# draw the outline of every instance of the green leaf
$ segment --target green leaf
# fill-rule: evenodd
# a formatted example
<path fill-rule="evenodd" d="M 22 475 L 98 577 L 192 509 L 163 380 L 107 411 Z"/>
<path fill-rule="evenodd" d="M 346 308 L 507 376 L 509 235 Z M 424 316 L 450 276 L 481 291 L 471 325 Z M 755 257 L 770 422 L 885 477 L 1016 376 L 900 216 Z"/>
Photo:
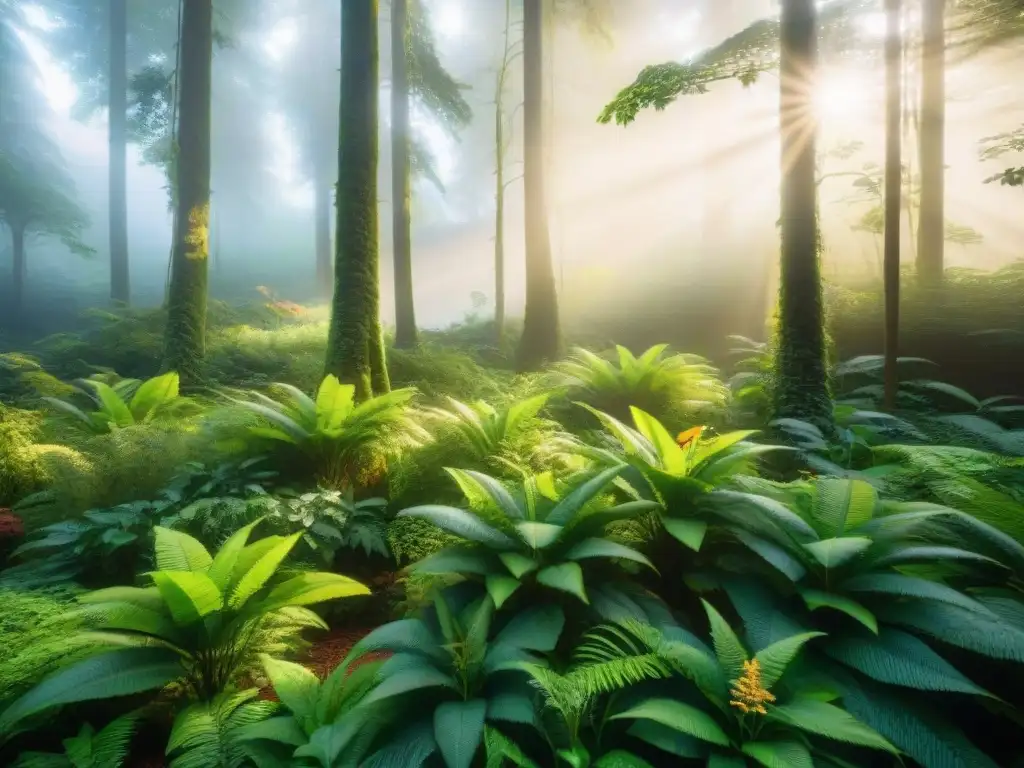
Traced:
<path fill-rule="evenodd" d="M 487 500 L 490 506 L 511 520 L 524 520 L 526 516 L 513 497 L 501 482 L 492 477 L 476 471 L 447 468 L 445 470 L 455 479 L 466 497 L 470 502 Z"/>
<path fill-rule="evenodd" d="M 538 564 L 536 560 L 520 553 L 514 552 L 503 552 L 498 555 L 499 558 L 512 575 L 518 579 L 524 575 L 538 568 Z"/>
<path fill-rule="evenodd" d="M 486 523 L 471 512 L 453 507 L 438 505 L 424 505 L 405 509 L 398 513 L 397 517 L 415 517 L 427 520 L 443 530 L 464 539 L 496 548 L 513 549 L 517 546 L 516 541 L 504 533 Z"/>
<path fill-rule="evenodd" d="M 336 599 L 371 594 L 370 588 L 348 577 L 328 572 L 303 572 L 273 587 L 259 606 L 263 612 L 275 611 L 285 607 L 310 605 Z"/>
<path fill-rule="evenodd" d="M 748 742 L 742 745 L 742 752 L 767 768 L 814 768 L 814 764 L 810 753 L 807 748 L 798 742 L 784 741 L 767 741 L 765 742 Z"/>
<path fill-rule="evenodd" d="M 624 750 L 616 749 L 599 756 L 593 763 L 593 768 L 654 768 L 651 764 L 638 756 Z"/>
<path fill-rule="evenodd" d="M 223 592 L 227 591 L 241 552 L 245 549 L 246 544 L 253 529 L 265 518 L 261 517 L 239 529 L 224 542 L 214 557 L 207 572 L 210 577 Z"/>
<path fill-rule="evenodd" d="M 655 417 L 636 407 L 629 407 L 638 431 L 651 442 L 660 460 L 661 468 L 669 474 L 676 476 L 686 475 L 689 470 L 686 453 L 661 423 Z"/>
<path fill-rule="evenodd" d="M 652 720 L 637 720 L 628 728 L 628 734 L 677 757 L 688 758 L 701 758 L 706 754 L 707 750 L 706 744 L 687 734 Z"/>
<path fill-rule="evenodd" d="M 772 542 L 752 534 L 740 528 L 732 528 L 731 531 L 738 540 L 791 580 L 795 582 L 800 580 L 806 574 L 806 570 L 802 563 L 781 547 Z"/>
<path fill-rule="evenodd" d="M 739 639 L 725 620 L 711 604 L 702 599 L 701 601 L 708 616 L 715 654 L 728 680 L 735 680 L 741 678 L 744 672 L 743 662 L 748 660 L 747 653 Z"/>
<path fill-rule="evenodd" d="M 476 699 L 468 701 L 448 702 L 439 705 L 434 712 L 434 736 L 443 757 L 448 768 L 470 768 L 474 757 L 482 742 L 487 703 L 485 700 Z"/>
<path fill-rule="evenodd" d="M 860 722 L 844 710 L 831 704 L 811 699 L 796 698 L 783 705 L 773 706 L 768 713 L 769 718 L 826 738 L 859 746 L 882 750 L 896 754 L 898 750 L 873 729 Z"/>
<path fill-rule="evenodd" d="M 700 551 L 707 529 L 707 522 L 700 520 L 666 516 L 662 517 L 661 521 L 667 532 L 690 549 L 696 552 Z"/>
<path fill-rule="evenodd" d="M 260 654 L 260 660 L 278 698 L 291 712 L 310 735 L 315 728 L 317 700 L 320 689 L 320 681 L 315 674 L 302 665 L 287 661 L 276 659 L 266 654 Z"/>
<path fill-rule="evenodd" d="M 495 565 L 491 554 L 469 549 L 461 545 L 457 545 L 443 549 L 407 566 L 410 572 L 425 574 L 464 574 L 487 575 L 495 572 Z M 516 553 L 500 553 L 499 557 L 509 554 L 513 554 L 519 557 L 524 557 Z"/>
<path fill-rule="evenodd" d="M 835 568 L 843 565 L 862 554 L 874 543 L 870 538 L 862 537 L 840 537 L 804 544 L 804 548 L 808 550 L 825 568 Z"/>
<path fill-rule="evenodd" d="M 670 699 L 653 698 L 611 716 L 611 720 L 623 719 L 640 720 L 648 720 L 704 741 L 721 746 L 730 746 L 730 741 L 727 735 L 708 714 L 688 704 Z"/>
<path fill-rule="evenodd" d="M 818 637 L 825 636 L 820 632 L 809 632 L 788 637 L 774 643 L 763 649 L 755 655 L 755 659 L 760 663 L 762 687 L 769 689 L 778 681 L 806 643 Z"/>
<path fill-rule="evenodd" d="M 139 386 L 131 400 L 129 407 L 135 422 L 142 423 L 151 419 L 158 408 L 168 402 L 177 398 L 179 394 L 179 375 L 175 372 L 169 372 L 162 375 L 148 379 Z"/>
<path fill-rule="evenodd" d="M 842 537 L 845 532 L 865 523 L 872 519 L 877 502 L 877 494 L 873 486 L 864 480 L 824 477 L 815 480 L 815 491 L 811 514 L 814 521 L 826 537 Z"/>
<path fill-rule="evenodd" d="M 398 671 L 383 677 L 382 681 L 363 699 L 363 705 L 368 705 L 374 702 L 413 691 L 429 688 L 443 687 L 456 690 L 455 684 L 450 676 L 424 663 L 420 665 L 403 668 Z"/>
<path fill-rule="evenodd" d="M 877 637 L 833 639 L 822 647 L 825 653 L 836 660 L 879 682 L 927 691 L 957 692 L 983 696 L 990 695 L 965 677 L 920 640 L 906 633 L 882 626 Z"/>
<path fill-rule="evenodd" d="M 341 428 L 354 406 L 354 400 L 355 386 L 350 384 L 341 384 L 337 377 L 333 375 L 328 375 L 322 381 L 318 389 L 315 403 L 316 425 L 318 430 L 322 432 Z"/>
<path fill-rule="evenodd" d="M 281 564 L 302 536 L 302 532 L 298 532 L 290 536 L 286 537 L 271 548 L 238 579 L 228 601 L 229 607 L 236 610 L 242 606 L 272 578 Z"/>
<path fill-rule="evenodd" d="M 747 763 L 744 758 L 736 755 L 731 755 L 716 753 L 709 756 L 707 764 L 707 768 L 747 768 Z"/>
<path fill-rule="evenodd" d="M 520 536 L 527 545 L 534 549 L 544 549 L 556 542 L 564 529 L 560 526 L 542 522 L 530 521 L 524 521 L 516 524 L 516 529 Z"/>
<path fill-rule="evenodd" d="M 153 580 L 177 625 L 185 626 L 195 623 L 204 617 L 222 609 L 224 605 L 224 596 L 213 581 L 206 573 L 186 571 L 157 571 L 149 574 Z"/>
<path fill-rule="evenodd" d="M 581 541 L 572 546 L 565 554 L 565 558 L 569 560 L 579 560 L 591 558 L 616 558 L 634 561 L 655 570 L 654 566 L 647 557 L 634 549 L 607 539 L 589 538 Z"/>
<path fill-rule="evenodd" d="M 90 657 L 60 671 L 46 679 L 15 702 L 0 715 L 0 733 L 8 733 L 13 725 L 29 716 L 60 705 L 129 695 L 162 688 L 180 677 L 184 672 L 177 655 L 167 649 L 147 647 L 118 649 Z"/>
<path fill-rule="evenodd" d="M 583 578 L 583 573 L 578 563 L 568 562 L 542 568 L 537 574 L 536 578 L 539 583 L 551 588 L 566 592 L 575 596 L 585 603 L 590 603 L 586 593 Z"/>
<path fill-rule="evenodd" d="M 925 579 L 894 573 L 868 573 L 845 580 L 840 586 L 843 591 L 862 592 L 906 598 L 915 598 L 943 603 L 987 615 L 992 614 L 983 604 L 945 585 Z"/>
<path fill-rule="evenodd" d="M 940 603 L 929 603 L 921 601 L 880 608 L 880 614 L 890 623 L 900 625 L 932 637 L 954 646 L 979 653 L 992 658 L 1024 662 L 1024 628 L 1010 623 L 990 613 L 986 615 L 969 608 Z"/>
<path fill-rule="evenodd" d="M 86 380 L 86 384 L 93 389 L 101 405 L 101 409 L 105 417 L 119 427 L 127 427 L 135 423 L 131 410 L 118 393 L 108 385 L 100 381 L 94 380 Z"/>
<path fill-rule="evenodd" d="M 520 581 L 510 576 L 504 575 L 496 575 L 492 574 L 485 577 L 485 585 L 488 593 L 493 601 L 496 608 L 500 608 L 505 602 L 521 585 Z"/>
<path fill-rule="evenodd" d="M 878 635 L 878 626 L 876 618 L 868 609 L 851 599 L 844 596 L 813 589 L 800 589 L 800 593 L 809 610 L 816 610 L 822 607 L 828 607 L 846 614 L 860 623 L 873 633 Z"/>
<path fill-rule="evenodd" d="M 541 652 L 549 652 L 554 650 L 565 624 L 565 616 L 561 608 L 556 605 L 548 604 L 534 607 L 516 614 L 498 634 L 492 643 L 492 648 L 502 645 Z"/>
<path fill-rule="evenodd" d="M 549 523 L 561 526 L 567 526 L 576 516 L 584 506 L 600 493 L 618 476 L 626 469 L 627 465 L 622 464 L 599 471 L 592 477 L 578 485 L 561 500 L 555 507 L 550 510 L 545 519 Z"/>
<path fill-rule="evenodd" d="M 206 571 L 212 563 L 212 559 L 205 547 L 196 539 L 182 532 L 158 526 L 153 528 L 155 539 L 155 555 L 157 569 L 161 571 Z"/>

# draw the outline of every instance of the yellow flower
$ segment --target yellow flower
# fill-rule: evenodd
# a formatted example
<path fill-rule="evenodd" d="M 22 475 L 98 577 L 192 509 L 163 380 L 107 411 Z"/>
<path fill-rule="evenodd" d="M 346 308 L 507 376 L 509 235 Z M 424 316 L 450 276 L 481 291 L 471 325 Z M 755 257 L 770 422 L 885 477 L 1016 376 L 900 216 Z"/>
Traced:
<path fill-rule="evenodd" d="M 755 713 L 763 715 L 768 714 L 763 704 L 775 702 L 775 698 L 767 689 L 762 688 L 760 662 L 756 659 L 743 662 L 744 674 L 740 679 L 733 681 L 734 687 L 730 690 L 730 694 L 734 699 L 730 701 L 730 705 L 735 707 L 745 714 Z"/>

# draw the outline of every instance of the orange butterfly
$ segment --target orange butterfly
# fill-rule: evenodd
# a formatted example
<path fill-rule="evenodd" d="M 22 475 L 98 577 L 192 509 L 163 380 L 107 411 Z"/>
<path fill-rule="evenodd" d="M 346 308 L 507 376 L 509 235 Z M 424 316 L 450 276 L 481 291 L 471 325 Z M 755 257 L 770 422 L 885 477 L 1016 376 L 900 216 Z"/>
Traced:
<path fill-rule="evenodd" d="M 697 426 L 679 433 L 676 439 L 677 444 L 682 448 L 685 449 L 689 447 L 699 439 L 705 428 L 704 426 Z"/>

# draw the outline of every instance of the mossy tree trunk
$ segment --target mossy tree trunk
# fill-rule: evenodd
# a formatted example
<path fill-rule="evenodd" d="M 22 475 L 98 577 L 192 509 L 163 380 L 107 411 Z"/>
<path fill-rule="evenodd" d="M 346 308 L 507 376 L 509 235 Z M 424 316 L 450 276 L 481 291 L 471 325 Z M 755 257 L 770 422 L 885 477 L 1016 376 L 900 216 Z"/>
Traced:
<path fill-rule="evenodd" d="M 901 115 L 902 100 L 901 95 L 901 0 L 885 0 L 886 30 L 885 45 L 886 90 L 885 113 L 884 222 L 883 259 L 883 273 L 885 316 L 884 325 L 884 401 L 887 410 L 892 411 L 896 406 L 898 383 L 897 367 L 899 331 L 900 255 L 900 222 L 902 198 Z"/>
<path fill-rule="evenodd" d="M 524 157 L 523 170 L 525 203 L 526 295 L 523 332 L 517 353 L 517 369 L 522 372 L 539 370 L 545 363 L 558 358 L 560 351 L 560 329 L 557 292 L 553 266 L 545 195 L 543 93 L 544 54 L 543 39 L 545 13 L 542 0 L 523 0 L 524 117 Z"/>
<path fill-rule="evenodd" d="M 335 247 L 334 291 L 325 372 L 355 386 L 357 399 L 364 400 L 373 396 L 375 383 L 381 391 L 387 379 L 379 317 L 377 177 L 379 141 L 378 134 L 379 37 L 377 0 L 343 0 L 342 7 L 341 117 L 339 131 L 339 153 Z"/>
<path fill-rule="evenodd" d="M 417 343 L 412 263 L 411 214 L 410 101 L 407 52 L 409 32 L 408 13 L 408 0 L 391 0 L 391 58 L 392 64 L 391 103 L 392 195 L 394 284 L 395 296 L 395 346 L 399 348 L 411 348 Z"/>
<path fill-rule="evenodd" d="M 183 386 L 193 387 L 202 380 L 202 369 L 205 353 L 209 241 L 211 155 L 211 102 L 213 42 L 213 25 L 212 0 L 183 0 L 180 75 L 180 98 L 176 171 L 176 211 L 165 345 L 164 368 L 178 372 Z"/>
<path fill-rule="evenodd" d="M 108 96 L 108 135 L 109 151 L 108 174 L 110 277 L 111 300 L 126 304 L 130 302 L 130 280 L 127 223 L 126 157 L 127 149 L 127 0 L 110 0 Z"/>
<path fill-rule="evenodd" d="M 916 259 L 916 271 L 919 282 L 924 286 L 935 287 L 942 283 L 944 264 L 945 221 L 944 201 L 945 159 L 944 153 L 946 112 L 945 95 L 945 0 L 922 0 L 922 43 L 920 153 L 920 178 L 921 190 Z"/>
<path fill-rule="evenodd" d="M 826 339 L 821 281 L 817 210 L 816 155 L 817 126 L 812 107 L 812 97 L 817 71 L 817 25 L 815 0 L 783 0 L 780 29 L 781 242 L 776 379 L 774 397 L 774 418 L 794 418 L 807 420 L 824 429 L 831 429 L 832 406 L 828 382 Z"/>

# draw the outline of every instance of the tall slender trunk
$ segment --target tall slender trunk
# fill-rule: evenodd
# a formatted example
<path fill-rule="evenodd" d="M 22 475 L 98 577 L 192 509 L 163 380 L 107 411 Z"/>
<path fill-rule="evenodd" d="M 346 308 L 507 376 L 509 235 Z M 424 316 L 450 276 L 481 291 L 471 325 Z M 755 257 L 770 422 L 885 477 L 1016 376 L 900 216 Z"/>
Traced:
<path fill-rule="evenodd" d="M 176 186 L 177 202 L 165 345 L 164 369 L 179 372 L 183 386 L 194 386 L 201 381 L 205 347 L 208 274 L 211 160 L 211 110 L 213 39 L 212 0 L 183 0 L 180 75 L 180 103 L 178 125 L 177 181 Z"/>
<path fill-rule="evenodd" d="M 817 124 L 811 102 L 817 74 L 817 20 L 814 0 L 784 0 L 781 11 L 780 50 L 781 215 L 780 220 L 781 243 L 775 400 L 775 418 L 803 418 L 825 429 L 832 429 L 832 405 L 829 391 L 823 301 L 821 284 L 817 205 L 816 156 Z"/>
<path fill-rule="evenodd" d="M 316 267 L 317 289 L 325 299 L 330 297 L 332 282 L 332 258 L 330 218 L 332 187 L 328 173 L 322 172 L 318 168 L 314 182 L 314 214 Z"/>
<path fill-rule="evenodd" d="M 886 408 L 891 411 L 896 407 L 898 384 L 897 367 L 899 330 L 900 252 L 900 228 L 902 181 L 901 146 L 901 62 L 900 0 L 885 0 L 886 27 L 885 50 L 886 82 L 885 126 L 884 213 L 883 275 L 885 312 L 884 351 L 884 399 Z"/>
<path fill-rule="evenodd" d="M 13 260 L 12 283 L 12 306 L 13 314 L 16 318 L 24 308 L 24 300 L 26 277 L 25 228 L 16 225 L 11 227 L 12 237 L 12 256 Z"/>
<path fill-rule="evenodd" d="M 945 216 L 944 209 L 945 187 L 944 155 L 946 110 L 945 99 L 945 0 L 923 0 L 922 15 L 921 108 L 920 143 L 920 173 L 921 191 L 916 260 L 916 270 L 919 282 L 924 285 L 934 287 L 942 282 L 944 263 Z"/>
<path fill-rule="evenodd" d="M 499 348 L 503 345 L 505 321 L 505 224 L 504 220 L 506 180 L 505 181 L 505 159 L 507 148 L 504 105 L 505 89 L 510 60 L 511 0 L 505 0 L 505 19 L 503 39 L 503 55 L 497 78 L 495 98 L 494 129 L 495 153 L 495 223 L 494 254 L 495 304 L 494 325 L 495 343 Z"/>
<path fill-rule="evenodd" d="M 391 110 L 392 181 L 393 246 L 396 333 L 394 346 L 408 349 L 417 343 L 412 266 L 411 219 L 411 180 L 408 65 L 407 55 L 409 30 L 408 17 L 408 0 L 392 0 L 391 15 L 391 50 L 392 72 Z"/>
<path fill-rule="evenodd" d="M 111 300 L 127 304 L 130 300 L 130 280 L 127 225 L 126 155 L 127 145 L 127 0 L 110 0 L 109 58 L 108 133 L 109 150 L 108 173 L 110 280 Z"/>
<path fill-rule="evenodd" d="M 334 291 L 325 372 L 355 386 L 357 399 L 364 400 L 373 395 L 371 369 L 383 364 L 379 320 L 377 175 L 379 143 L 378 130 L 379 37 L 377 24 L 378 0 L 342 0 L 342 47 L 337 208 L 335 247 Z"/>
<path fill-rule="evenodd" d="M 553 267 L 545 193 L 543 95 L 544 49 L 543 43 L 544 11 L 542 0 L 523 0 L 524 113 L 524 171 L 526 270 L 526 298 L 523 330 L 517 354 L 517 367 L 520 372 L 534 371 L 558 357 L 560 350 L 560 331 L 557 292 Z"/>

